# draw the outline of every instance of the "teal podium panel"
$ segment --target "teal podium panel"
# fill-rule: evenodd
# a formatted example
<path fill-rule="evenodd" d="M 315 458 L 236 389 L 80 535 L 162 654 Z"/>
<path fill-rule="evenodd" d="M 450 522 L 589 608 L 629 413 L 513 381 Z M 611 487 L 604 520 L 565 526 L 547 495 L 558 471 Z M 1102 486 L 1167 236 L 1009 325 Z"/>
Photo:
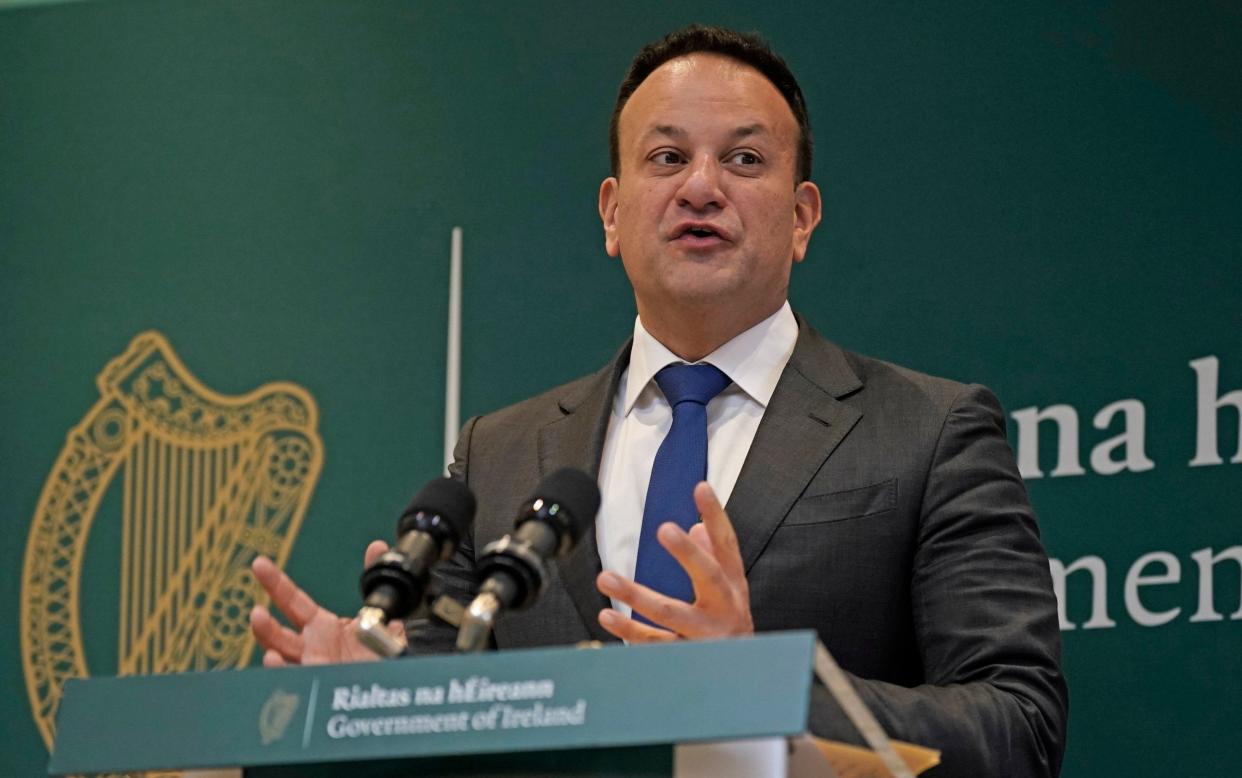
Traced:
<path fill-rule="evenodd" d="M 441 758 L 458 755 L 619 749 L 615 758 L 638 765 L 667 762 L 669 751 L 649 747 L 679 743 L 795 735 L 805 732 L 811 685 L 814 635 L 810 631 L 769 634 L 746 639 L 625 647 L 537 649 L 474 655 L 448 655 L 356 664 L 75 680 L 66 684 L 49 771 L 53 775 L 163 769 L 280 766 Z"/>

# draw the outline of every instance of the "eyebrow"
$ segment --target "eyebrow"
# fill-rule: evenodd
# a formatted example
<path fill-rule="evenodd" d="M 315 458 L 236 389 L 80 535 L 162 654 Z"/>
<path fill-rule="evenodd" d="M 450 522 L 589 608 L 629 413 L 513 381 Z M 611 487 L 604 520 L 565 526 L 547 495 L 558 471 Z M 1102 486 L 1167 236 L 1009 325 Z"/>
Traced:
<path fill-rule="evenodd" d="M 649 137 L 653 135 L 660 135 L 679 140 L 686 138 L 688 134 L 685 129 L 674 125 L 657 125 L 648 130 L 644 137 Z M 738 139 L 756 135 L 766 134 L 769 130 L 765 125 L 759 122 L 740 126 L 732 130 L 731 137 Z"/>

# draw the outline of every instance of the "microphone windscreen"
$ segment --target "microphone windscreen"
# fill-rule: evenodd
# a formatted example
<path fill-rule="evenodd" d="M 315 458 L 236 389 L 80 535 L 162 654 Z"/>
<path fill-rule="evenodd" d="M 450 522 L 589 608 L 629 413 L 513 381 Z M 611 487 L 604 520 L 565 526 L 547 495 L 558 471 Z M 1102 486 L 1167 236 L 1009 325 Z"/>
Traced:
<path fill-rule="evenodd" d="M 532 499 L 541 499 L 547 502 L 559 503 L 572 519 L 568 528 L 572 539 L 576 543 L 587 528 L 593 524 L 601 502 L 601 496 L 595 479 L 584 472 L 573 468 L 564 468 L 549 475 L 541 481 Z"/>
<path fill-rule="evenodd" d="M 439 515 L 447 524 L 457 539 L 464 536 L 473 520 L 476 509 L 476 500 L 474 494 L 463 482 L 447 477 L 440 477 L 428 482 L 417 494 L 403 513 L 399 522 L 399 533 L 405 533 L 407 520 L 419 513 Z"/>

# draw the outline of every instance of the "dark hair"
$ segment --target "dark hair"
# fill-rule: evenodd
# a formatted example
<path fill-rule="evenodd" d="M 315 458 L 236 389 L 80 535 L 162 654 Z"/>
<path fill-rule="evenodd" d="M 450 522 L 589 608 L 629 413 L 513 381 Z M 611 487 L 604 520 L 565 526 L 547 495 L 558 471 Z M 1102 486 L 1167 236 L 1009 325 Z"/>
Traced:
<path fill-rule="evenodd" d="M 773 51 L 765 40 L 756 33 L 740 33 L 726 28 L 695 24 L 675 31 L 641 49 L 633 60 L 619 90 L 610 123 L 609 135 L 611 170 L 614 176 L 620 174 L 618 128 L 620 114 L 635 90 L 656 69 L 672 59 L 701 52 L 723 55 L 754 68 L 767 78 L 783 96 L 795 117 L 799 131 L 796 173 L 798 182 L 807 181 L 811 176 L 813 143 L 809 118 L 802 93 L 796 79 L 783 59 Z"/>

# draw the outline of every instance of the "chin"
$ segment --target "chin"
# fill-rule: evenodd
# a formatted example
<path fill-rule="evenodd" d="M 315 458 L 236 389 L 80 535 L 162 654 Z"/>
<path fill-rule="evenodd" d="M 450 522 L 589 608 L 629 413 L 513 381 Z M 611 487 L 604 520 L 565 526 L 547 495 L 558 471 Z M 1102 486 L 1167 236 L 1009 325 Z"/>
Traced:
<path fill-rule="evenodd" d="M 681 306 L 690 307 L 696 307 L 720 304 L 736 298 L 738 290 L 736 284 L 703 282 L 701 283 L 684 284 L 666 290 L 666 296 Z"/>

